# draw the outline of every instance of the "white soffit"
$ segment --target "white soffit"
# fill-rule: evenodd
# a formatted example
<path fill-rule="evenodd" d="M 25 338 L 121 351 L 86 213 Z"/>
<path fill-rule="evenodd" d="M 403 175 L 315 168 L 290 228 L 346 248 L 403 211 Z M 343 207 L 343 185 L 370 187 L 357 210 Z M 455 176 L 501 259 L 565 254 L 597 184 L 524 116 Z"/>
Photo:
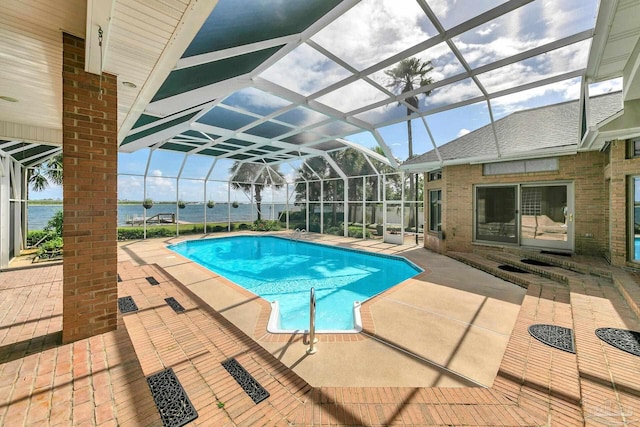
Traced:
<path fill-rule="evenodd" d="M 2 0 L 2 13 L 0 13 L 0 95 L 17 99 L 18 102 L 0 101 L 0 118 L 5 122 L 14 123 L 28 133 L 28 126 L 37 127 L 39 135 L 58 135 L 58 132 L 42 132 L 43 127 L 60 131 L 62 124 L 62 79 L 62 31 L 84 38 L 86 9 L 85 0 L 60 0 L 38 1 Z M 47 142 L 60 143 L 57 139 Z"/>

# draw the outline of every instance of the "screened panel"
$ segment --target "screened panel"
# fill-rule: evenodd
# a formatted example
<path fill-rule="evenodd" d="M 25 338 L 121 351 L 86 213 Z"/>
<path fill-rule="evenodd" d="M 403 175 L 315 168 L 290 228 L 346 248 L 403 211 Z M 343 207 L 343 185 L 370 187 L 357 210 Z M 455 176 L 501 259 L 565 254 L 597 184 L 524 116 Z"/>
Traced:
<path fill-rule="evenodd" d="M 290 102 L 263 91 L 252 87 L 248 87 L 235 92 L 223 100 L 222 104 L 242 109 L 255 114 L 264 115 L 268 115 L 289 105 L 290 105 Z"/>
<path fill-rule="evenodd" d="M 350 76 L 350 72 L 335 62 L 308 45 L 303 43 L 266 70 L 260 76 L 264 78 L 286 88 L 307 96 L 317 92 L 329 86 Z M 299 78 L 291 78 L 292 71 Z"/>
<path fill-rule="evenodd" d="M 534 48 L 554 40 L 560 39 L 593 27 L 596 15 L 597 2 L 590 2 L 579 0 L 564 1 L 551 4 L 537 0 L 470 30 L 453 39 L 472 68 L 503 59 L 526 50 Z M 546 25 L 539 25 L 542 21 Z M 582 66 L 586 65 L 585 61 Z"/>
<path fill-rule="evenodd" d="M 201 123 L 226 129 L 236 130 L 253 122 L 256 121 L 256 118 L 221 107 L 215 107 L 197 120 Z"/>
<path fill-rule="evenodd" d="M 301 32 L 339 3 L 339 0 L 316 0 L 301 2 L 277 2 L 262 0 L 220 0 L 215 7 L 182 57 L 188 57 L 214 51 L 248 44 Z"/>
<path fill-rule="evenodd" d="M 342 180 L 335 179 L 331 179 L 324 182 L 324 200 L 329 201 L 344 201 L 344 186 Z"/>
<path fill-rule="evenodd" d="M 384 199 L 389 200 L 402 200 L 403 183 L 401 174 L 389 174 L 385 176 L 385 188 Z"/>
<path fill-rule="evenodd" d="M 316 42 L 358 70 L 362 70 L 386 58 L 435 35 L 435 29 L 415 0 L 395 0 L 391 2 L 381 2 L 377 0 L 363 0 L 314 36 L 312 40 Z M 354 22 L 371 23 L 376 25 L 354 25 Z"/>
<path fill-rule="evenodd" d="M 364 187 L 366 191 L 366 201 L 383 201 L 382 194 L 382 176 L 371 176 L 365 178 L 365 185 Z"/>

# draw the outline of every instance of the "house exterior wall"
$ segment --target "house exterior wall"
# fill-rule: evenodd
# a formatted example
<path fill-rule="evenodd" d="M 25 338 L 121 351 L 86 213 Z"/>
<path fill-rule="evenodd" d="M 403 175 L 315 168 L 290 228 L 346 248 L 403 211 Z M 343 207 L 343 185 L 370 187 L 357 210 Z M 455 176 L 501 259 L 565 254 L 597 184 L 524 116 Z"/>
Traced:
<path fill-rule="evenodd" d="M 98 99 L 100 76 L 84 72 L 85 41 L 64 33 L 63 42 L 63 230 L 64 251 L 63 274 L 63 342 L 67 343 L 116 329 L 117 319 L 117 86 L 116 76 L 103 75 L 101 84 L 103 89 L 102 99 Z"/>
<path fill-rule="evenodd" d="M 610 203 L 609 208 L 611 241 L 609 254 L 611 263 L 620 266 L 626 265 L 638 267 L 638 265 L 629 261 L 629 238 L 630 234 L 628 216 L 630 216 L 629 197 L 629 177 L 640 175 L 640 158 L 627 158 L 627 141 L 620 140 L 611 143 L 609 154 L 609 163 L 605 169 L 605 176 L 609 184 Z"/>
<path fill-rule="evenodd" d="M 574 183 L 575 203 L 574 215 L 575 227 L 575 252 L 579 254 L 603 255 L 607 252 L 609 238 L 607 221 L 609 208 L 607 184 L 604 173 L 606 154 L 598 152 L 582 152 L 575 155 L 559 157 L 559 171 L 483 176 L 482 164 L 449 166 L 443 168 L 441 180 L 426 183 L 427 190 L 441 188 L 443 192 L 442 199 L 442 227 L 444 234 L 444 240 L 440 240 L 431 232 L 425 239 L 425 246 L 436 251 L 459 251 L 468 252 L 473 251 L 474 185 L 543 183 L 554 181 L 566 181 Z M 425 210 L 428 210 L 428 199 L 425 198 Z"/>

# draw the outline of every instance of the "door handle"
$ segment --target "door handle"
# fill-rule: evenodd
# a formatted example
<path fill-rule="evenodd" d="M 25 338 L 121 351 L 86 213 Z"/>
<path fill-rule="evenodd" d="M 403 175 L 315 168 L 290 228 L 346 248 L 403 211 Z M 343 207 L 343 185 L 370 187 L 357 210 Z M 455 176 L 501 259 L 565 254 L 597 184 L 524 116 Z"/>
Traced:
<path fill-rule="evenodd" d="M 571 214 L 573 213 L 569 214 L 569 221 L 573 222 L 573 214 Z"/>

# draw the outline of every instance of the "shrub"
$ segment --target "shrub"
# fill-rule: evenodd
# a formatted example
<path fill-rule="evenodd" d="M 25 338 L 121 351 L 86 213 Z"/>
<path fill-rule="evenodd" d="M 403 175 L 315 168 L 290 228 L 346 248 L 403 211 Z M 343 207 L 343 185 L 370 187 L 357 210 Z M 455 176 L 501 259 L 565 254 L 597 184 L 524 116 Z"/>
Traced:
<path fill-rule="evenodd" d="M 333 226 L 326 229 L 326 234 L 336 235 L 339 236 L 343 234 L 343 230 L 342 227 L 337 226 Z"/>
<path fill-rule="evenodd" d="M 349 237 L 358 238 L 362 238 L 363 236 L 363 231 L 362 227 L 356 226 L 349 226 L 348 229 L 348 235 Z M 371 232 L 367 229 L 366 232 L 366 236 L 367 238 L 371 238 L 372 236 Z"/>
<path fill-rule="evenodd" d="M 242 223 L 240 225 L 239 223 L 238 229 L 241 230 L 248 230 L 250 228 L 249 225 L 250 224 Z"/>
<path fill-rule="evenodd" d="M 257 231 L 275 231 L 280 230 L 280 225 L 279 221 L 271 220 L 257 220 L 253 223 L 252 230 Z"/>
<path fill-rule="evenodd" d="M 43 243 L 38 249 L 37 256 L 40 258 L 51 258 L 62 254 L 58 251 L 61 251 L 63 247 L 63 241 L 62 237 L 57 236 Z"/>
<path fill-rule="evenodd" d="M 55 214 L 47 223 L 44 229 L 46 231 L 55 233 L 56 236 L 62 236 L 63 226 L 63 210 L 58 210 Z"/>
<path fill-rule="evenodd" d="M 42 241 L 43 242 L 56 236 L 52 233 L 48 232 L 44 230 L 33 230 L 28 232 L 27 237 L 27 246 L 33 246 Z"/>

